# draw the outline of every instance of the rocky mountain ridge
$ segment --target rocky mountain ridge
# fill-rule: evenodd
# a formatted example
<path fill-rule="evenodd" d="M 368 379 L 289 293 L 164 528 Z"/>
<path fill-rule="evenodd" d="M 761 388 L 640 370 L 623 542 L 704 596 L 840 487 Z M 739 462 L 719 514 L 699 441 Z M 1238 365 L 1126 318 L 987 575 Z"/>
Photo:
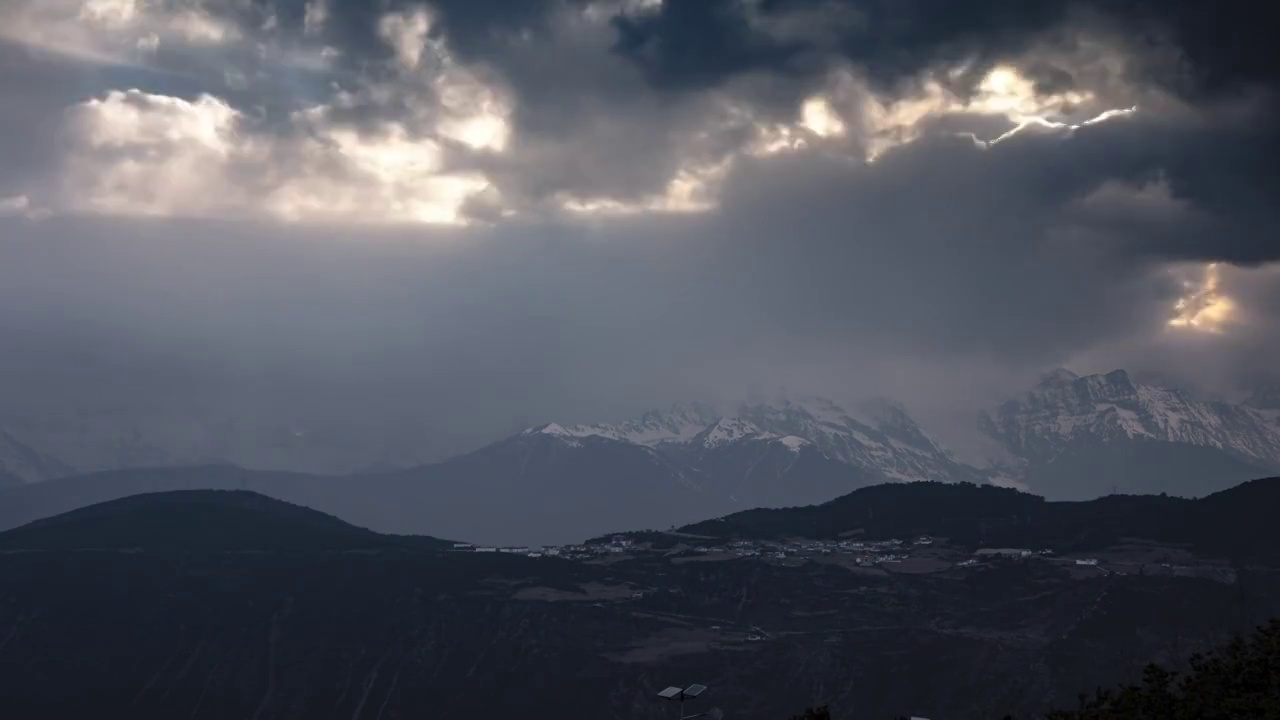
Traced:
<path fill-rule="evenodd" d="M 554 434 L 566 438 L 600 437 L 663 449 L 692 445 L 707 449 L 749 440 L 768 440 L 783 443 L 794 450 L 807 443 L 830 458 L 869 473 L 896 480 L 943 480 L 974 479 L 979 476 L 954 458 L 910 417 L 901 405 L 881 399 L 860 403 L 853 411 L 826 398 L 808 397 L 744 404 L 727 413 L 719 414 L 704 405 L 676 406 L 667 411 L 650 411 L 638 419 L 610 424 L 555 426 Z"/>
<path fill-rule="evenodd" d="M 982 416 L 983 427 L 993 436 L 1002 440 L 1010 450 L 1022 457 L 1053 455 L 1065 445 L 1084 443 L 1103 443 L 1118 439 L 1147 439 L 1223 449 L 1265 462 L 1280 463 L 1280 432 L 1259 412 L 1250 406 L 1193 399 L 1178 389 L 1135 383 L 1125 371 L 1117 370 L 1105 375 L 1080 376 L 1055 374 L 1017 400 L 1010 400 Z"/>
<path fill-rule="evenodd" d="M 511 540 L 574 537 L 615 528 L 662 527 L 752 507 L 782 507 L 820 503 L 862 486 L 887 481 L 975 482 L 1024 488 L 1054 499 L 1086 499 L 1123 491 L 1198 496 L 1280 470 L 1280 430 L 1262 392 L 1247 405 L 1201 400 L 1176 389 L 1138 382 L 1122 371 L 1084 377 L 1062 370 L 1047 374 L 1035 388 L 982 414 L 977 421 L 993 454 L 987 458 L 959 457 L 923 429 L 900 404 L 882 400 L 844 406 L 823 397 L 782 398 L 741 404 L 727 411 L 693 403 L 615 423 L 590 425 L 545 424 L 441 462 L 301 480 L 288 478 L 289 499 L 331 510 L 346 507 L 359 518 L 396 531 L 417 531 L 427 522 L 442 522 L 455 537 Z M 0 484 L 17 485 L 67 474 L 69 469 L 10 436 L 0 436 Z M 103 500 L 120 494 L 107 488 L 100 495 L 78 489 L 95 480 L 87 478 L 26 494 L 43 498 L 38 506 L 64 510 L 79 506 L 79 498 Z M 179 462 L 142 455 L 138 463 L 155 466 L 167 489 L 199 488 L 209 474 L 166 466 Z M 127 488 L 133 465 L 125 471 L 94 476 Z M 129 448 L 156 445 L 140 435 Z M 8 503 L 26 504 L 19 486 Z M 313 437 L 294 438 L 288 442 L 320 442 Z M 64 488 L 68 498 L 54 498 Z"/>
<path fill-rule="evenodd" d="M 990 464 L 988 471 L 1012 478 L 1038 492 L 1069 499 L 1082 499 L 1112 492 L 1168 492 L 1197 496 L 1280 469 L 1280 427 L 1263 411 L 1249 405 L 1198 399 L 1179 389 L 1136 382 L 1122 369 L 1102 375 L 1079 376 L 1061 369 L 1044 377 L 1038 386 L 980 415 L 980 429 L 999 444 L 1006 456 Z"/>

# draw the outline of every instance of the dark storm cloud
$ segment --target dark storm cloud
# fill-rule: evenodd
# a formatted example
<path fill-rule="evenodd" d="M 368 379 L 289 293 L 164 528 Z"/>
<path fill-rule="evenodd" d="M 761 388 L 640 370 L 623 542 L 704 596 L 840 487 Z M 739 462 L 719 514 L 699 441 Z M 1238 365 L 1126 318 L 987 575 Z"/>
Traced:
<path fill-rule="evenodd" d="M 1090 29 L 1124 38 L 1130 83 L 1155 83 L 1208 110 L 1209 116 L 1138 124 L 1110 123 L 1084 130 L 1063 146 L 1079 153 L 1046 166 L 1027 156 L 1010 159 L 1025 169 L 1020 181 L 1043 189 L 1046 204 L 1080 182 L 1092 188 L 1100 178 L 1132 179 L 1163 174 L 1175 196 L 1187 199 L 1212 216 L 1216 232 L 1203 224 L 1168 237 L 1149 238 L 1139 250 L 1159 257 L 1257 263 L 1280 258 L 1280 240 L 1272 230 L 1280 220 L 1280 177 L 1271 158 L 1280 157 L 1280 111 L 1276 104 L 1280 72 L 1265 4 L 1246 2 L 1105 2 L 1046 0 L 991 0 L 975 3 L 914 2 L 862 0 L 767 0 L 759 4 L 668 0 L 659 7 L 619 17 L 616 51 L 644 69 L 652 84 L 675 91 L 721 85 L 736 76 L 767 71 L 790 77 L 825 72 L 833 61 L 854 62 L 883 88 L 890 88 L 926 70 L 953 67 L 972 61 L 974 71 L 952 87 L 962 92 L 996 62 L 1019 61 L 1043 92 L 1060 91 L 1077 84 L 1069 70 L 1036 59 L 1036 48 L 1069 46 L 1076 41 L 1065 31 Z M 834 39 L 821 14 L 811 14 L 808 26 L 779 38 L 766 31 L 770 24 L 819 9 L 850 12 Z M 1221 109 L 1242 93 L 1261 92 L 1248 111 Z M 1029 152 L 1057 149 L 1042 143 Z"/>
<path fill-rule="evenodd" d="M 1135 33 L 1135 46 L 1171 43 L 1180 50 L 1186 63 L 1178 73 L 1152 69 L 1156 77 L 1186 91 L 1216 91 L 1250 83 L 1275 84 L 1280 68 L 1272 47 L 1268 6 L 1243 0 L 1208 3 L 1195 0 L 987 0 L 959 3 L 924 0 L 763 0 L 757 4 L 726 0 L 667 0 L 659 6 L 618 16 L 618 51 L 644 67 L 656 83 L 678 87 L 715 85 L 732 75 L 759 70 L 786 72 L 826 69 L 823 63 L 797 62 L 805 56 L 840 57 L 864 66 L 882 82 L 893 82 L 934 66 L 977 60 L 980 66 L 1018 57 L 1038 43 L 1050 40 L 1071 21 L 1090 22 L 1100 19 L 1120 31 Z M 814 24 L 804 35 L 779 38 L 766 33 L 751 16 L 774 22 L 809 12 Z M 811 38 L 830 38 L 823 14 L 843 10 L 853 19 L 826 43 Z M 1044 68 L 1040 76 L 1046 89 L 1066 85 L 1069 78 L 1061 68 Z M 1079 11 L 1093 13 L 1097 18 L 1079 17 Z"/>
<path fill-rule="evenodd" d="M 1090 192 L 1107 173 L 1104 166 L 1088 177 L 1072 168 L 1075 140 L 1047 143 L 1007 141 L 987 151 L 967 139 L 943 137 L 892 150 L 871 167 L 813 156 L 779 160 L 746 170 L 725 190 L 725 214 L 732 226 L 721 249 L 729 270 L 750 278 L 757 311 L 808 337 L 837 334 L 846 342 L 873 338 L 875 344 L 907 343 L 898 348 L 903 353 L 992 353 L 1040 363 L 1100 336 L 1123 334 L 1156 324 L 1168 307 L 1159 287 L 1150 285 L 1150 272 L 1127 259 L 1122 238 L 1108 237 L 1105 245 L 1062 244 L 1054 233 L 1062 224 L 1060 207 Z M 1044 153 L 1031 173 L 1027 155 Z"/>
<path fill-rule="evenodd" d="M 717 85 L 728 76 L 758 70 L 769 70 L 807 74 L 800 57 L 808 48 L 804 42 L 781 41 L 753 27 L 746 17 L 743 4 L 737 0 L 702 0 L 695 2 L 664 2 L 652 10 L 617 16 L 613 22 L 618 34 L 616 51 L 641 65 L 655 83 L 682 88 L 696 88 Z"/>
<path fill-rule="evenodd" d="M 1153 240 L 1151 250 L 1165 256 L 1255 264 L 1280 259 L 1280 238 L 1273 230 L 1280 222 L 1280 172 L 1271 158 L 1280 157 L 1280 108 L 1274 103 L 1276 99 L 1268 99 L 1265 111 L 1255 113 L 1243 127 L 1208 127 L 1202 131 L 1173 129 L 1159 138 L 1167 152 L 1161 154 L 1159 167 L 1167 174 L 1175 195 L 1188 199 L 1214 217 L 1219 227 L 1195 237 L 1185 234 L 1165 245 Z"/>
<path fill-rule="evenodd" d="M 1069 88 L 1078 82 L 1071 69 L 1036 55 L 1039 48 L 1073 45 L 1068 29 L 1079 28 L 1125 37 L 1129 81 L 1158 82 L 1216 113 L 1147 124 L 1082 129 L 1080 135 L 1110 135 L 1104 142 L 1068 142 L 1076 154 L 1055 164 L 1054 174 L 1041 171 L 1033 147 L 1008 162 L 1023 163 L 1025 182 L 1044 189 L 1049 203 L 1068 185 L 1165 175 L 1174 194 L 1199 205 L 1226 232 L 1191 231 L 1151 238 L 1139 251 L 1158 257 L 1256 263 L 1280 257 L 1280 240 L 1265 230 L 1277 221 L 1280 191 L 1269 157 L 1280 155 L 1280 119 L 1273 97 L 1257 100 L 1248 112 L 1213 109 L 1229 91 L 1275 80 L 1275 69 L 1255 3 L 1171 3 L 1031 0 L 970 3 L 894 2 L 871 0 L 674 0 L 614 17 L 612 39 L 579 38 L 564 23 L 584 2 L 433 2 L 328 0 L 320 40 L 340 50 L 335 79 L 347 86 L 391 79 L 392 48 L 379 34 L 378 23 L 386 13 L 429 7 L 435 19 L 431 35 L 445 39 L 456 56 L 492 71 L 513 97 L 515 132 L 523 139 L 512 158 L 476 158 L 463 151 L 452 163 L 482 167 L 509 195 L 538 201 L 559 192 L 597 192 L 623 197 L 659 191 L 687 151 L 678 139 L 696 134 L 709 111 L 695 90 L 739 82 L 734 91 L 764 119 L 785 119 L 836 61 L 853 61 L 884 88 L 892 88 L 924 70 L 977 60 L 955 90 L 980 79 L 983 68 L 1002 60 L 1018 60 L 1044 93 Z M 318 102 L 325 94 L 329 78 L 267 68 L 267 80 L 249 89 L 222 92 L 238 106 L 263 106 L 266 120 L 287 121 L 300 102 Z M 303 0 L 223 4 L 249 36 L 262 39 L 264 18 L 276 17 L 278 33 L 299 38 L 307 10 Z M 334 116 L 357 123 L 409 117 L 433 101 L 421 94 L 334 111 Z M 726 131 L 721 139 L 728 153 L 742 138 Z M 644 73 L 632 77 L 614 59 L 636 64 Z"/>
<path fill-rule="evenodd" d="M 429 2 L 419 0 L 254 0 L 252 14 L 276 18 L 278 29 L 287 35 L 302 36 L 309 6 L 324 8 L 325 21 L 314 32 L 324 41 L 347 52 L 349 62 L 358 66 L 373 60 L 391 58 L 391 52 L 379 34 L 379 23 L 387 13 L 410 12 L 424 8 L 429 9 L 433 21 L 432 36 L 447 38 L 454 49 L 468 61 L 489 61 L 501 53 L 503 47 L 525 34 L 543 38 L 558 8 L 586 6 L 587 0 L 435 0 Z"/>
<path fill-rule="evenodd" d="M 1231 99 L 1228 93 L 1276 83 L 1276 67 L 1260 4 L 1231 1 L 1223 3 L 1063 0 L 988 0 L 977 4 L 864 0 L 668 0 L 653 8 L 616 16 L 612 52 L 638 65 L 653 87 L 676 94 L 721 85 L 743 75 L 777 73 L 784 82 L 757 82 L 746 97 L 766 116 L 789 113 L 836 60 L 856 62 L 886 89 L 929 69 L 977 61 L 955 90 L 981 79 L 983 69 L 999 61 L 1020 60 L 1042 92 L 1062 91 L 1078 82 L 1069 69 L 1036 57 L 1037 47 L 1073 45 L 1073 27 L 1125 37 L 1130 82 L 1156 83 L 1210 109 Z M 485 165 L 512 192 L 539 198 L 564 189 L 630 193 L 657 190 L 673 170 L 680 148 L 670 140 L 696 131 L 698 104 L 654 95 L 608 65 L 604 47 L 557 34 L 558 11 L 579 10 L 586 3 L 554 2 L 502 3 L 448 1 L 429 3 L 437 19 L 432 34 L 446 38 L 459 57 L 494 68 L 514 95 L 515 123 L 531 151 L 521 161 Z M 1280 178 L 1268 158 L 1280 156 L 1280 116 L 1273 97 L 1261 97 L 1248 112 L 1217 110 L 1209 117 L 1087 127 L 1065 145 L 1025 143 L 1029 149 L 1007 161 L 1025 168 L 1020 182 L 1044 189 L 1046 203 L 1071 195 L 1071 186 L 1087 190 L 1106 178 L 1132 181 L 1163 174 L 1175 196 L 1195 202 L 1225 233 L 1196 228 L 1135 244 L 1135 250 L 1159 257 L 1254 263 L 1280 258 L 1280 239 L 1266 229 L 1279 221 Z M 392 51 L 378 34 L 378 20 L 387 12 L 421 6 L 400 0 L 371 3 L 330 0 L 325 38 L 344 50 L 344 66 L 370 73 L 367 63 L 389 59 Z M 1070 147 L 1051 174 L 1041 170 L 1036 151 Z M 276 11 L 300 28 L 303 2 L 278 3 Z M 539 137 L 557 143 L 556 152 L 540 152 Z M 380 119 L 396 109 L 385 105 L 375 108 Z M 592 167 L 609 168 L 606 174 L 587 172 Z"/>
<path fill-rule="evenodd" d="M 512 421 L 599 421 L 657 404 L 760 386 L 843 393 L 888 392 L 921 403 L 970 392 L 970 379 L 1014 390 L 1025 374 L 1099 348 L 1098 363 L 1158 366 L 1186 348 L 1156 344 L 1181 288 L 1166 271 L 1168 262 L 1211 259 L 1251 265 L 1278 258 L 1275 106 L 1247 86 L 1271 81 L 1250 5 L 1225 3 L 1209 18 L 1190 3 L 910 2 L 766 1 L 749 17 L 740 2 L 676 0 L 590 28 L 570 22 L 580 3 L 446 0 L 429 4 L 438 20 L 432 31 L 461 60 L 493 73 L 514 96 L 515 139 L 506 153 L 458 153 L 457 166 L 480 169 L 510 198 L 538 206 L 563 191 L 633 200 L 659 190 L 688 161 L 739 156 L 711 213 L 537 222 L 468 200 L 494 226 L 468 229 L 382 229 L 65 218 L 39 225 L 0 218 L 0 324 L 9 339 L 0 359 L 42 382 L 8 389 L 38 404 L 54 386 L 66 397 L 97 393 L 184 400 L 181 393 L 282 416 L 353 417 L 373 427 L 395 417 L 453 449 L 509 431 Z M 1160 106 L 1069 131 L 1027 128 L 987 148 L 954 133 L 968 130 L 990 139 L 1012 128 L 1009 118 L 961 113 L 922 120 L 923 136 L 864 163 L 858 135 L 763 159 L 742 153 L 755 120 L 789 121 L 836 60 L 865 66 L 888 98 L 912 95 L 914 73 L 963 60 L 1015 60 L 1049 93 L 1091 82 L 1089 74 L 1041 49 L 1070 46 L 1069 27 L 1125 36 L 1127 82 L 1176 89 L 1188 106 Z M 408 84 L 391 65 L 395 53 L 377 33 L 382 16 L 418 3 L 332 0 L 318 41 L 340 50 L 332 69 L 309 70 L 253 59 L 268 80 L 214 92 L 252 115 L 262 104 L 284 126 L 294 109 L 325 100 L 332 81 L 354 91 L 371 82 Z M 1280 333 L 1264 275 L 1241 275 L 1223 288 L 1248 306 L 1249 328 L 1202 338 L 1197 372 L 1212 364 L 1233 376 L 1260 369 Z M 147 90 L 192 97 L 191 81 L 107 78 L 46 69 L 66 93 L 0 119 L 18 141 L 0 142 L 0 156 L 34 169 L 42 155 L 26 147 L 64 106 L 136 82 Z M 304 43 L 302 1 L 225 5 L 252 42 Z M 352 121 L 403 120 L 433 98 L 395 95 L 349 109 Z M 18 64 L 3 55 L 6 86 L 44 98 Z M 726 97 L 749 113 L 741 126 L 711 128 Z M 1238 43 L 1213 44 L 1194 30 L 1224 31 L 1229 20 Z M 262 166 L 266 178 L 293 168 Z"/>

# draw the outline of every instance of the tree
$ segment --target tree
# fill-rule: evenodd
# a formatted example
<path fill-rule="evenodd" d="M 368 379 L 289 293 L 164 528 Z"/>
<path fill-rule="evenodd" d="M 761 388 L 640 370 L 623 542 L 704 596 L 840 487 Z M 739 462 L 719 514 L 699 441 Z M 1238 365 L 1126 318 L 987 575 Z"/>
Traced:
<path fill-rule="evenodd" d="M 1113 690 L 1099 690 L 1091 700 L 1084 696 L 1078 710 L 1049 713 L 1048 720 L 1267 720 L 1280 718 L 1280 620 L 1274 620 L 1259 629 L 1248 639 L 1237 637 L 1225 647 L 1207 656 L 1193 656 L 1190 660 L 1190 671 L 1179 679 L 1177 674 L 1154 665 L 1146 667 L 1141 682 Z"/>

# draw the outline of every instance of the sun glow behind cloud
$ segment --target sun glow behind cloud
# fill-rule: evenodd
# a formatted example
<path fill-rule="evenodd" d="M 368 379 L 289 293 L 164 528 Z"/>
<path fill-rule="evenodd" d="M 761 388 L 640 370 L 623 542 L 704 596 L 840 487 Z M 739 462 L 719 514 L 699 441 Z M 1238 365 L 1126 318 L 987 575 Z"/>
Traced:
<path fill-rule="evenodd" d="M 1174 316 L 1168 321 L 1168 325 L 1173 328 L 1212 333 L 1220 333 L 1236 316 L 1236 302 L 1221 291 L 1221 271 L 1219 263 L 1211 263 L 1204 266 L 1200 278 L 1182 282 L 1186 293 L 1177 300 L 1173 308 Z"/>
<path fill-rule="evenodd" d="M 801 113 L 801 125 L 820 137 L 832 137 L 844 135 L 846 129 L 843 121 L 834 111 L 825 97 L 811 97 L 802 104 Z"/>
<path fill-rule="evenodd" d="M 1091 94 L 1073 91 L 1049 94 L 1037 93 L 1034 82 L 1025 77 L 1015 67 L 1003 65 L 992 68 L 978 86 L 978 92 L 966 106 L 967 110 L 1006 115 L 1011 120 L 1019 123 L 1036 120 L 1051 121 L 1053 117 L 1070 114 L 1071 109 L 1092 100 Z"/>

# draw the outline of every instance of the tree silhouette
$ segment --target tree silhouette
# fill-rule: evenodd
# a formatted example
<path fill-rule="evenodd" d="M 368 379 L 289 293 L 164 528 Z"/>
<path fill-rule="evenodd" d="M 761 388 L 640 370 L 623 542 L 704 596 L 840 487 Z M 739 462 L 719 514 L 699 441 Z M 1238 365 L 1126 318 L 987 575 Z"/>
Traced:
<path fill-rule="evenodd" d="M 1092 700 L 1083 695 L 1078 710 L 1049 713 L 1048 720 L 1267 720 L 1280 718 L 1280 620 L 1273 620 L 1247 639 L 1237 637 L 1225 647 L 1206 656 L 1192 656 L 1188 673 L 1179 679 L 1178 674 L 1154 665 L 1146 667 L 1141 682 L 1117 689 L 1098 690 Z"/>

